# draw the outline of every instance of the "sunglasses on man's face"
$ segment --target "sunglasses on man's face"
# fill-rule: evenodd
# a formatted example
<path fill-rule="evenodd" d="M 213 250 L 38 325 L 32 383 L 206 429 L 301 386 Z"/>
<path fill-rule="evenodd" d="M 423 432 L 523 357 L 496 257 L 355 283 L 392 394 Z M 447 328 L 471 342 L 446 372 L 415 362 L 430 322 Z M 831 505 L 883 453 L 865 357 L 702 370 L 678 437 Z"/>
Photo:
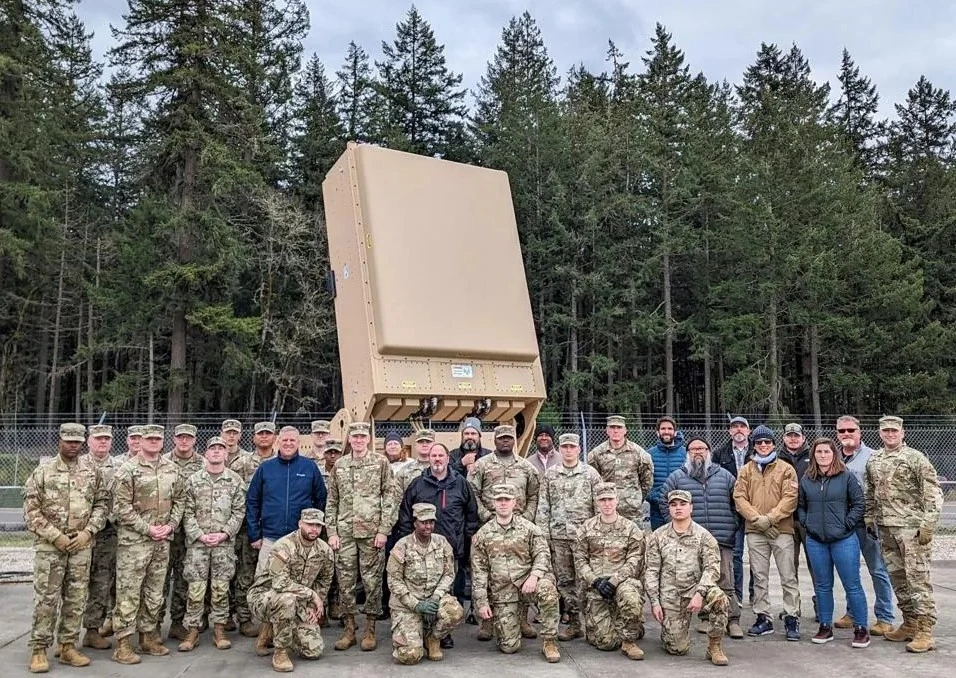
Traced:
<path fill-rule="evenodd" d="M 768 445 L 772 445 L 774 441 L 770 440 L 758 440 L 753 444 L 757 445 L 761 445 L 765 444 Z"/>
<path fill-rule="evenodd" d="M 838 428 L 837 431 L 839 433 L 850 433 L 855 432 L 859 429 L 853 428 Z"/>

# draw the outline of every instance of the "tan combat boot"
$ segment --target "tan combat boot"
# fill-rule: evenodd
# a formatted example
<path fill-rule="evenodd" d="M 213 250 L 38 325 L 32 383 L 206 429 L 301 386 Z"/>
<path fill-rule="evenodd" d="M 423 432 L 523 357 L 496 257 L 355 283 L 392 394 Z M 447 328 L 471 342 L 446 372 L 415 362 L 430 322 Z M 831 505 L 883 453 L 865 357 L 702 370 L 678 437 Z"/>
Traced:
<path fill-rule="evenodd" d="M 100 635 L 105 638 L 111 637 L 114 633 L 113 627 L 111 619 L 107 619 L 102 625 L 99 630 Z"/>
<path fill-rule="evenodd" d="M 342 635 L 334 645 L 335 650 L 346 650 L 356 644 L 356 631 L 354 615 L 348 614 L 343 614 L 342 618 L 344 626 L 344 630 Z"/>
<path fill-rule="evenodd" d="M 169 650 L 162 642 L 158 632 L 139 633 L 139 644 L 141 652 L 153 656 L 164 656 L 169 654 Z M 185 638 L 185 634 L 182 636 Z"/>
<path fill-rule="evenodd" d="M 491 620 L 481 619 L 479 629 L 477 635 L 477 639 L 480 641 L 490 641 L 493 637 L 493 624 Z"/>
<path fill-rule="evenodd" d="M 179 652 L 188 652 L 193 650 L 197 646 L 199 635 L 199 628 L 189 628 L 184 640 L 180 642 L 177 648 Z"/>
<path fill-rule="evenodd" d="M 259 632 L 259 629 L 251 620 L 240 622 L 239 629 L 240 634 L 245 637 L 254 638 L 258 636 Z"/>
<path fill-rule="evenodd" d="M 28 670 L 32 673 L 45 673 L 49 671 L 49 664 L 45 648 L 35 648 L 32 652 Z"/>
<path fill-rule="evenodd" d="M 270 652 L 269 649 L 273 634 L 272 623 L 264 622 L 260 627 L 255 647 L 255 651 L 256 655 L 261 657 L 268 656 Z"/>
<path fill-rule="evenodd" d="M 273 670 L 277 672 L 292 672 L 294 669 L 294 665 L 290 658 L 287 650 L 282 648 L 276 648 L 273 654 L 272 661 Z"/>
<path fill-rule="evenodd" d="M 231 648 L 231 642 L 226 635 L 226 624 L 214 624 L 214 643 L 217 649 L 226 650 Z"/>
<path fill-rule="evenodd" d="M 935 642 L 932 636 L 932 624 L 925 618 L 918 618 L 918 628 L 912 642 L 907 643 L 905 648 L 908 652 L 915 653 L 924 653 L 936 649 Z"/>
<path fill-rule="evenodd" d="M 428 633 L 425 638 L 425 650 L 427 658 L 432 661 L 441 661 L 443 658 L 443 653 L 441 649 L 439 639 L 435 637 L 433 633 Z"/>
<path fill-rule="evenodd" d="M 534 628 L 528 621 L 526 617 L 522 617 L 520 621 L 520 632 L 522 637 L 528 639 L 534 639 L 538 637 L 538 632 Z"/>
<path fill-rule="evenodd" d="M 869 630 L 869 634 L 872 636 L 883 636 L 887 633 L 892 632 L 893 628 L 891 624 L 882 620 L 878 620 Z"/>
<path fill-rule="evenodd" d="M 118 640 L 117 645 L 112 656 L 112 660 L 118 663 L 128 665 L 139 664 L 142 658 L 133 651 L 131 641 L 131 636 L 127 636 Z"/>
<path fill-rule="evenodd" d="M 850 629 L 854 628 L 855 624 L 853 619 L 850 615 L 846 614 L 839 619 L 834 622 L 833 627 L 839 629 Z"/>
<path fill-rule="evenodd" d="M 548 663 L 556 663 L 560 661 L 561 657 L 559 649 L 556 640 L 552 639 L 544 639 L 542 647 L 542 653 Z"/>
<path fill-rule="evenodd" d="M 727 666 L 729 661 L 722 649 L 722 639 L 719 637 L 710 637 L 706 656 L 714 666 Z"/>
<path fill-rule="evenodd" d="M 571 641 L 577 638 L 583 637 L 583 634 L 578 616 L 573 614 L 566 628 L 562 631 L 558 633 L 558 640 L 564 642 Z"/>
<path fill-rule="evenodd" d="M 907 642 L 913 640 L 918 630 L 917 624 L 916 620 L 910 617 L 904 616 L 904 621 L 897 629 L 883 634 L 884 639 L 893 642 Z"/>
<path fill-rule="evenodd" d="M 630 660 L 642 660 L 644 657 L 644 652 L 634 641 L 628 640 L 624 640 L 621 645 L 621 650 Z"/>
<path fill-rule="evenodd" d="M 370 651 L 375 650 L 377 646 L 376 633 L 376 618 L 370 615 L 366 615 L 366 622 L 363 636 L 361 642 L 361 650 L 366 651 Z"/>
<path fill-rule="evenodd" d="M 77 649 L 74 643 L 64 643 L 60 645 L 59 662 L 62 664 L 74 667 L 84 667 L 90 664 L 91 660 Z"/>
<path fill-rule="evenodd" d="M 176 639 L 174 640 L 184 641 L 188 633 L 188 632 L 181 621 L 171 623 L 167 638 L 170 640 Z"/>
<path fill-rule="evenodd" d="M 111 642 L 102 636 L 98 628 L 88 628 L 84 635 L 83 646 L 95 649 L 108 649 L 112 646 Z"/>

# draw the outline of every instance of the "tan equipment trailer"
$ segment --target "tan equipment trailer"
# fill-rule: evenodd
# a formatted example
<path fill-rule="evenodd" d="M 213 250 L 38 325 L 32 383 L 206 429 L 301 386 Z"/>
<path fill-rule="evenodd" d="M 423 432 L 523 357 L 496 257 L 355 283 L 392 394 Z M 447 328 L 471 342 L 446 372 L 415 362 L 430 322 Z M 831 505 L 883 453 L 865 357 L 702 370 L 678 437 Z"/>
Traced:
<path fill-rule="evenodd" d="M 333 435 L 339 436 L 350 421 L 372 421 L 382 437 L 383 422 L 411 422 L 413 431 L 440 422 L 458 424 L 467 416 L 476 416 L 486 423 L 483 444 L 491 448 L 491 426 L 506 422 L 518 427 L 518 453 L 526 455 L 546 392 L 507 173 L 361 144 L 351 143 L 328 173 L 323 185 L 344 403 L 333 423 Z M 460 443 L 457 429 L 438 435 L 452 449 Z"/>

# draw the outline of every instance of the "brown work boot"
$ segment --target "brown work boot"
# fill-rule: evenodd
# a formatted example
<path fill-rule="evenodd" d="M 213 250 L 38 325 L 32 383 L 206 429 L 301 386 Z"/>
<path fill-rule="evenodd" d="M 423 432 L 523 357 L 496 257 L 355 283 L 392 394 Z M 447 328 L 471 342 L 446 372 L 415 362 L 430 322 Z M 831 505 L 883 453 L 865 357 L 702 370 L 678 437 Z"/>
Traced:
<path fill-rule="evenodd" d="M 187 634 L 184 640 L 180 642 L 177 648 L 179 652 L 188 652 L 193 650 L 197 646 L 199 635 L 199 631 L 198 627 L 188 629 Z"/>
<path fill-rule="evenodd" d="M 226 624 L 214 624 L 214 643 L 217 649 L 226 650 L 231 648 L 231 642 L 226 635 Z"/>
<path fill-rule="evenodd" d="M 710 637 L 706 656 L 714 666 L 727 666 L 730 662 L 722 650 L 721 637 Z"/>
<path fill-rule="evenodd" d="M 583 637 L 583 633 L 581 628 L 580 621 L 577 615 L 573 615 L 564 631 L 559 632 L 557 638 L 563 642 L 571 641 L 577 638 Z"/>
<path fill-rule="evenodd" d="M 882 636 L 893 631 L 893 626 L 889 623 L 879 620 L 869 629 L 869 634 L 872 636 Z"/>
<path fill-rule="evenodd" d="M 60 645 L 59 662 L 62 664 L 74 667 L 83 667 L 88 666 L 91 662 L 90 658 L 85 655 L 77 649 L 74 643 L 64 643 Z"/>
<path fill-rule="evenodd" d="M 556 663 L 560 661 L 561 657 L 559 649 L 556 640 L 552 639 L 544 639 L 542 647 L 542 653 L 548 663 Z"/>
<path fill-rule="evenodd" d="M 143 633 L 139 633 L 139 641 L 140 651 L 151 656 L 164 656 L 169 654 L 169 650 L 162 642 L 159 633 L 155 632 Z M 184 633 L 183 638 L 186 638 Z"/>
<path fill-rule="evenodd" d="M 105 638 L 110 637 L 114 635 L 114 631 L 111 619 L 106 619 L 99 629 L 99 634 Z"/>
<path fill-rule="evenodd" d="M 32 673 L 45 673 L 49 671 L 49 664 L 45 648 L 35 648 L 32 652 L 28 670 Z"/>
<path fill-rule="evenodd" d="M 913 640 L 918 630 L 917 622 L 912 618 L 904 616 L 904 621 L 898 628 L 889 632 L 885 632 L 883 636 L 885 640 L 893 642 L 907 642 Z"/>
<path fill-rule="evenodd" d="M 85 633 L 82 644 L 85 647 L 102 650 L 111 648 L 111 642 L 102 636 L 98 628 L 88 628 Z"/>
<path fill-rule="evenodd" d="M 140 656 L 133 651 L 131 641 L 131 636 L 127 636 L 122 638 L 118 639 L 117 646 L 112 656 L 112 660 L 118 663 L 128 665 L 139 664 L 141 660 Z"/>
<path fill-rule="evenodd" d="M 733 639 L 741 639 L 745 636 L 742 628 L 740 625 L 738 620 L 733 620 L 728 623 L 727 632 L 729 636 Z"/>
<path fill-rule="evenodd" d="M 538 637 L 538 632 L 534 628 L 527 620 L 525 617 L 520 620 L 520 632 L 522 637 L 528 639 L 534 639 Z"/>
<path fill-rule="evenodd" d="M 633 640 L 624 640 L 621 645 L 621 650 L 630 660 L 642 660 L 644 657 L 644 652 Z"/>
<path fill-rule="evenodd" d="M 346 650 L 356 644 L 356 631 L 354 615 L 348 614 L 343 614 L 342 618 L 344 625 L 344 630 L 342 635 L 338 641 L 333 645 L 336 650 Z"/>
<path fill-rule="evenodd" d="M 493 637 L 493 624 L 491 620 L 481 619 L 479 629 L 477 635 L 477 639 L 480 641 L 490 641 Z"/>
<path fill-rule="evenodd" d="M 252 638 L 258 637 L 259 629 L 251 620 L 240 622 L 239 631 L 242 636 Z M 228 631 L 228 626 L 226 630 Z"/>
<path fill-rule="evenodd" d="M 837 620 L 833 623 L 834 628 L 843 629 L 850 629 L 854 628 L 855 624 L 853 619 L 850 615 L 846 614 L 844 616 Z"/>
<path fill-rule="evenodd" d="M 443 658 L 443 653 L 441 649 L 439 639 L 435 637 L 433 633 L 428 633 L 425 638 L 425 650 L 427 658 L 432 661 L 441 661 Z"/>
<path fill-rule="evenodd" d="M 294 669 L 294 665 L 290 658 L 287 650 L 283 648 L 276 648 L 273 654 L 272 661 L 273 670 L 277 672 L 292 672 Z"/>
<path fill-rule="evenodd" d="M 256 655 L 262 657 L 267 656 L 271 653 L 269 649 L 273 636 L 272 624 L 267 622 L 263 622 L 260 627 L 255 647 L 255 651 Z"/>
<path fill-rule="evenodd" d="M 914 639 L 905 646 L 906 651 L 913 653 L 924 653 L 936 649 L 935 642 L 932 636 L 932 624 L 924 618 L 918 619 L 918 627 Z"/>
<path fill-rule="evenodd" d="M 167 639 L 171 640 L 175 639 L 181 641 L 185 640 L 188 632 L 181 621 L 173 621 L 171 624 L 167 637 Z"/>
<path fill-rule="evenodd" d="M 366 622 L 363 636 L 361 642 L 361 650 L 366 651 L 376 650 L 377 644 L 375 629 L 376 625 L 376 618 L 371 615 L 366 615 Z"/>

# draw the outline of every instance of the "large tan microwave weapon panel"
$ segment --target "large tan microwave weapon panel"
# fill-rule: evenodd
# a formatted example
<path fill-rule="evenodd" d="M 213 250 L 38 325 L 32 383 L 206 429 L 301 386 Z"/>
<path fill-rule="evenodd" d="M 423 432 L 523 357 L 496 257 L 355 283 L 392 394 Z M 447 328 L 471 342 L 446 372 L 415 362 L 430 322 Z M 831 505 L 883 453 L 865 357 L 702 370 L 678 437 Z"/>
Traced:
<path fill-rule="evenodd" d="M 390 421 L 411 420 L 455 422 L 474 414 L 487 423 L 523 423 L 518 449 L 526 452 L 536 418 L 546 394 L 508 179 L 503 172 L 351 142 L 323 181 L 330 259 L 336 288 L 335 309 L 346 417 L 357 420 Z"/>

